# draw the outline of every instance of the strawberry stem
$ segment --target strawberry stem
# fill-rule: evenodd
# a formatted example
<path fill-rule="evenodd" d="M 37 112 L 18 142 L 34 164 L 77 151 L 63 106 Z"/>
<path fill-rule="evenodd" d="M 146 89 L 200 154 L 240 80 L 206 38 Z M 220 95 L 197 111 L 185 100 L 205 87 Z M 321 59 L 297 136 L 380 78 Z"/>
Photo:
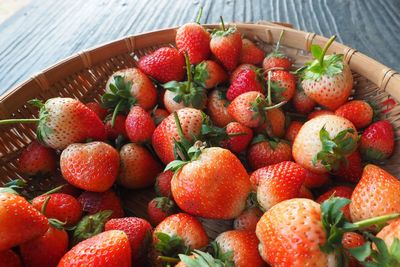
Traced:
<path fill-rule="evenodd" d="M 201 5 L 200 7 L 195 21 L 197 24 L 200 24 L 200 20 L 202 16 L 203 11 L 203 7 Z"/>
<path fill-rule="evenodd" d="M 179 139 L 183 139 L 185 138 L 184 136 L 182 127 L 178 116 L 177 112 L 175 112 L 173 114 L 174 116 L 174 120 L 177 127 L 179 137 L 181 138 Z"/>
<path fill-rule="evenodd" d="M 363 228 L 370 227 L 370 226 L 382 224 L 387 222 L 387 221 L 395 219 L 400 218 L 400 213 L 392 213 L 394 214 L 390 214 L 371 218 L 357 222 L 351 224 L 356 225 L 352 227 L 353 226 L 346 227 L 346 231 L 352 231 L 357 230 Z"/>
<path fill-rule="evenodd" d="M 321 54 L 318 60 L 319 60 L 320 66 L 323 67 L 323 65 L 324 57 L 328 49 L 336 38 L 336 35 L 333 35 L 328 41 L 325 45 Z"/>
<path fill-rule="evenodd" d="M 45 216 L 46 216 L 46 211 L 48 203 L 51 197 L 52 196 L 48 196 L 45 200 L 43 204 L 41 209 L 41 213 Z"/>
<path fill-rule="evenodd" d="M 114 127 L 117 114 L 118 114 L 120 107 L 123 101 L 123 99 L 121 99 L 117 104 L 113 112 L 111 122 L 111 126 Z"/>
<path fill-rule="evenodd" d="M 282 106 L 287 103 L 287 101 L 283 101 L 279 103 L 272 106 L 265 107 L 262 109 L 266 110 L 269 110 L 281 107 Z"/>
<path fill-rule="evenodd" d="M 62 184 L 64 185 L 61 185 L 50 190 L 42 194 L 41 196 L 44 196 L 49 195 L 55 193 L 59 191 L 64 187 L 66 186 L 66 184 Z"/>
<path fill-rule="evenodd" d="M 221 24 L 223 32 L 224 31 L 226 31 L 224 21 L 222 16 L 220 16 Z"/>
<path fill-rule="evenodd" d="M 284 34 L 284 30 L 282 30 L 279 37 L 278 41 L 276 45 L 275 52 L 278 52 L 280 48 L 280 44 Z"/>
<path fill-rule="evenodd" d="M 268 71 L 268 75 L 267 88 L 267 100 L 268 106 L 271 106 L 272 105 L 271 92 L 271 73 L 272 75 L 271 71 Z"/>
<path fill-rule="evenodd" d="M 157 259 L 158 261 L 172 263 L 176 263 L 180 262 L 180 260 L 172 257 L 162 256 L 158 256 Z"/>
<path fill-rule="evenodd" d="M 192 73 L 191 66 L 189 58 L 187 51 L 185 51 L 184 54 L 186 67 L 187 73 L 187 93 L 190 93 L 191 86 L 192 80 Z"/>
<path fill-rule="evenodd" d="M 0 120 L 0 125 L 7 124 L 24 123 L 35 123 L 39 122 L 40 119 L 8 119 L 4 120 Z"/>

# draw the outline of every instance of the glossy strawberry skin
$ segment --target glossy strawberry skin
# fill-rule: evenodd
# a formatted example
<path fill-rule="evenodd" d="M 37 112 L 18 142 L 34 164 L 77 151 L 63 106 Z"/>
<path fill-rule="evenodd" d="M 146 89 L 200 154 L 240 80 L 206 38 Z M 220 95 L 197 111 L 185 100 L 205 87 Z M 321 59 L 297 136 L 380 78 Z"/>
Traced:
<path fill-rule="evenodd" d="M 353 232 L 348 232 L 343 235 L 342 242 L 342 244 L 345 249 L 349 249 L 358 247 L 364 245 L 366 241 L 365 240 L 363 236 L 357 233 Z M 345 252 L 349 258 L 348 265 L 350 267 L 360 267 L 363 265 L 347 251 L 345 251 Z"/>
<path fill-rule="evenodd" d="M 233 119 L 229 113 L 228 112 L 227 108 L 229 104 L 229 101 L 224 97 L 222 92 L 217 89 L 214 89 L 209 95 L 207 106 L 207 108 L 208 114 L 215 125 L 219 127 L 224 127 L 229 123 L 233 121 Z"/>
<path fill-rule="evenodd" d="M 262 64 L 263 68 L 266 71 L 275 68 L 283 68 L 287 70 L 288 70 L 291 68 L 292 64 L 291 60 L 288 57 L 284 56 L 283 57 L 279 56 L 270 55 L 270 56 L 265 57 Z"/>
<path fill-rule="evenodd" d="M 28 175 L 45 174 L 54 174 L 56 170 L 56 152 L 52 149 L 44 146 L 37 141 L 33 141 L 24 149 L 19 157 L 19 168 L 21 172 Z"/>
<path fill-rule="evenodd" d="M 277 92 L 275 93 L 276 97 L 275 97 L 278 102 L 283 101 L 290 101 L 292 98 L 295 92 L 296 88 L 296 80 L 295 76 L 288 71 L 284 70 L 276 70 L 271 72 L 271 82 L 277 87 L 278 87 L 281 92 Z M 271 88 L 274 89 L 274 87 Z"/>
<path fill-rule="evenodd" d="M 0 251 L 0 267 L 21 267 L 23 266 L 21 260 L 17 254 L 12 250 L 11 249 L 9 250 Z"/>
<path fill-rule="evenodd" d="M 232 118 L 236 121 L 248 127 L 253 128 L 260 126 L 263 121 L 260 117 L 257 111 L 252 110 L 252 105 L 256 100 L 258 98 L 264 98 L 263 94 L 258 92 L 252 91 L 251 92 L 247 92 L 240 95 L 233 100 L 228 107 L 228 112 Z"/>
<path fill-rule="evenodd" d="M 99 103 L 95 102 L 90 102 L 85 104 L 87 107 L 97 114 L 100 119 L 100 120 L 104 120 L 108 113 L 106 109 L 102 107 Z"/>
<path fill-rule="evenodd" d="M 251 141 L 253 137 L 253 131 L 249 128 L 237 122 L 230 122 L 226 127 L 226 132 L 228 135 L 231 134 L 242 134 L 244 135 L 233 136 L 229 137 L 229 138 L 226 143 L 226 147 L 230 150 L 235 153 L 239 153 L 245 150 Z"/>
<path fill-rule="evenodd" d="M 259 48 L 251 41 L 247 39 L 243 39 L 242 42 L 242 47 L 240 55 L 239 62 L 241 64 L 250 64 L 257 65 L 262 63 L 264 58 L 264 51 Z"/>
<path fill-rule="evenodd" d="M 256 207 L 252 207 L 243 211 L 234 221 L 233 228 L 236 230 L 240 230 L 255 231 L 257 223 L 263 214 L 263 213 L 260 209 Z"/>
<path fill-rule="evenodd" d="M 174 204 L 171 200 L 165 197 L 156 197 L 149 202 L 147 206 L 147 213 L 150 221 L 152 225 L 156 226 L 169 216 L 175 213 Z"/>
<path fill-rule="evenodd" d="M 83 210 L 89 214 L 94 214 L 106 210 L 112 210 L 113 212 L 110 218 L 120 218 L 124 216 L 124 212 L 122 208 L 121 200 L 119 198 L 112 190 L 101 193 L 89 192 L 88 191 L 81 194 L 78 199 L 82 206 Z"/>
<path fill-rule="evenodd" d="M 162 47 L 152 53 L 145 56 L 139 59 L 138 64 L 139 69 L 143 71 L 146 74 L 152 77 L 162 83 L 164 83 L 175 80 L 179 81 L 183 80 L 185 72 L 185 66 L 184 57 L 179 51 L 174 48 L 168 47 Z"/>
<path fill-rule="evenodd" d="M 345 198 L 350 199 L 352 194 L 353 190 L 351 187 L 347 186 L 335 186 L 323 194 L 319 196 L 317 200 L 315 201 L 320 204 L 321 204 L 332 196 Z M 341 209 L 347 219 L 347 220 L 351 221 L 349 206 L 348 204 Z"/>
<path fill-rule="evenodd" d="M 248 150 L 247 155 L 248 162 L 253 170 L 256 170 L 263 167 L 279 163 L 279 162 L 288 161 L 292 159 L 292 153 L 290 145 L 286 143 L 281 141 L 274 147 L 267 141 L 264 141 L 251 145 Z"/>
<path fill-rule="evenodd" d="M 155 188 L 157 195 L 167 197 L 172 197 L 171 186 L 171 181 L 174 174 L 173 172 L 168 170 L 161 173 L 156 177 Z"/>
<path fill-rule="evenodd" d="M 282 138 L 285 134 L 285 119 L 286 121 L 285 113 L 279 108 L 273 108 L 275 109 L 266 110 L 265 113 L 266 117 L 266 121 L 259 126 L 255 130 L 256 133 L 265 134 L 266 132 L 268 136 Z"/>
<path fill-rule="evenodd" d="M 73 144 L 67 147 L 62 153 L 60 159 L 60 165 L 63 176 L 68 182 L 77 187 L 86 190 L 96 192 L 103 192 L 107 190 L 112 186 L 116 179 L 118 174 L 120 163 L 119 153 L 111 146 L 102 142 L 90 142 L 92 143 L 80 144 Z"/>
<path fill-rule="evenodd" d="M 216 58 L 221 62 L 228 71 L 233 71 L 238 64 L 242 47 L 242 43 L 240 31 L 235 30 L 229 34 L 224 36 L 212 35 L 210 46 L 211 51 Z"/>
<path fill-rule="evenodd" d="M 25 266 L 30 267 L 51 267 L 56 266 L 68 249 L 68 236 L 66 230 L 59 230 L 51 226 L 43 236 L 31 240 L 20 245 L 20 252 Z"/>
<path fill-rule="evenodd" d="M 50 197 L 47 204 L 45 213 L 47 218 L 53 218 L 58 220 L 62 222 L 65 222 L 67 227 L 75 225 L 82 217 L 82 207 L 76 198 L 70 195 L 62 193 L 56 193 L 49 195 L 44 195 L 36 197 L 32 200 L 32 205 L 39 211 L 41 211 L 44 204 L 47 198 Z"/>
<path fill-rule="evenodd" d="M 131 142 L 138 143 L 143 143 L 150 140 L 155 129 L 155 124 L 153 120 L 149 114 L 142 108 L 138 106 L 131 107 L 131 109 L 127 117 L 125 122 L 125 126 L 126 132 Z"/>
<path fill-rule="evenodd" d="M 195 67 L 195 73 L 194 80 L 203 86 L 204 88 L 209 89 L 213 88 L 224 82 L 228 79 L 228 76 L 222 66 L 221 66 L 216 62 L 212 60 L 207 60 L 203 61 Z"/>
<path fill-rule="evenodd" d="M 204 60 L 208 58 L 210 53 L 210 42 L 211 38 L 209 33 L 200 24 L 196 23 L 187 23 L 178 28 L 176 35 L 175 40 L 178 50 L 182 53 L 186 51 L 188 53 L 189 59 L 191 64 L 197 64 Z"/>
<path fill-rule="evenodd" d="M 346 157 L 347 161 L 347 164 L 344 162 L 341 163 L 339 169 L 333 173 L 335 176 L 337 180 L 346 182 L 357 183 L 360 179 L 362 174 L 363 168 L 363 166 L 361 156 L 358 150 L 357 150 L 353 152 L 353 153 Z"/>
<path fill-rule="evenodd" d="M 390 122 L 386 121 L 379 121 L 370 125 L 363 133 L 360 139 L 360 151 L 364 159 L 368 160 L 375 161 L 383 160 L 389 158 L 393 154 L 394 148 L 394 132 L 393 127 Z"/>
<path fill-rule="evenodd" d="M 241 64 L 235 68 L 231 73 L 230 75 L 229 82 L 232 83 L 232 81 L 236 80 L 238 75 L 244 70 L 255 70 L 258 68 L 255 65 L 251 64 Z"/>
<path fill-rule="evenodd" d="M 293 96 L 292 101 L 294 107 L 297 112 L 303 114 L 307 114 L 311 112 L 314 108 L 316 106 L 316 102 L 307 96 L 303 90 L 296 90 Z"/>
<path fill-rule="evenodd" d="M 106 121 L 105 126 L 107 134 L 107 137 L 110 139 L 115 139 L 119 136 L 123 136 L 123 137 L 127 138 L 127 134 L 125 126 L 126 118 L 128 118 L 124 115 L 117 115 L 115 119 L 115 122 L 113 127 L 111 124 L 111 119 Z"/>
<path fill-rule="evenodd" d="M 262 93 L 263 91 L 262 83 L 255 70 L 251 69 L 246 69 L 248 70 L 243 70 L 239 73 L 237 74 L 235 79 L 231 81 L 231 83 L 230 87 L 229 87 L 226 95 L 228 100 L 231 101 L 237 97 L 238 96 L 246 92 L 253 91 L 259 92 Z"/>
<path fill-rule="evenodd" d="M 110 230 L 97 235 L 79 243 L 64 255 L 57 267 L 78 266 L 98 266 L 121 267 L 131 267 L 131 251 L 129 241 L 127 236 L 124 232 L 117 230 Z"/>
<path fill-rule="evenodd" d="M 335 112 L 336 115 L 346 118 L 352 122 L 357 129 L 359 129 L 363 128 L 367 126 L 372 123 L 374 112 L 372 108 L 367 102 L 360 100 L 354 100 L 346 103 L 339 107 Z"/>
<path fill-rule="evenodd" d="M 302 123 L 298 121 L 292 121 L 289 125 L 285 135 L 285 139 L 291 142 L 293 142 L 298 133 L 301 128 L 303 124 L 304 123 Z"/>

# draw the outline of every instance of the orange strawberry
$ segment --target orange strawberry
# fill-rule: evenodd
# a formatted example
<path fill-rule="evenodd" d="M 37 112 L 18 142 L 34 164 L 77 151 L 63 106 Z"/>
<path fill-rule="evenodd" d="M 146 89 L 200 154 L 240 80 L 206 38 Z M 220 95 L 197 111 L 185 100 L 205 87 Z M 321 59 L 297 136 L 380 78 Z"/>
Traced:
<path fill-rule="evenodd" d="M 286 139 L 291 142 L 293 142 L 298 133 L 303 125 L 303 123 L 298 121 L 292 121 L 289 125 L 287 131 L 286 129 L 285 139 Z"/>
<path fill-rule="evenodd" d="M 287 70 L 291 68 L 292 64 L 292 62 L 290 58 L 282 52 L 280 50 L 280 44 L 282 40 L 284 32 L 282 29 L 279 39 L 273 52 L 269 54 L 264 58 L 263 63 L 263 67 L 264 71 L 267 71 L 274 68 L 283 68 Z"/>
<path fill-rule="evenodd" d="M 257 223 L 263 214 L 263 213 L 260 209 L 256 207 L 252 207 L 245 210 L 234 220 L 233 228 L 236 230 L 245 230 L 254 232 L 256 228 Z"/>
<path fill-rule="evenodd" d="M 345 198 L 350 199 L 352 194 L 353 190 L 351 187 L 347 186 L 335 186 L 323 194 L 318 197 L 316 201 L 317 203 L 321 204 L 332 196 Z M 351 221 L 349 206 L 348 204 L 341 209 L 343 212 L 347 220 Z"/>
<path fill-rule="evenodd" d="M 0 267 L 21 267 L 23 266 L 21 260 L 17 254 L 12 250 L 11 249 L 9 250 L 0 251 Z"/>
<path fill-rule="evenodd" d="M 154 122 L 156 126 L 158 125 L 170 114 L 167 110 L 156 107 L 151 113 L 151 117 L 152 117 Z"/>
<path fill-rule="evenodd" d="M 175 213 L 176 207 L 174 202 L 167 197 L 156 197 L 149 202 L 147 206 L 147 213 L 151 224 L 155 226 L 162 222 L 164 219 L 171 215 Z"/>
<path fill-rule="evenodd" d="M 112 214 L 108 217 L 113 218 L 119 218 L 124 216 L 124 212 L 122 208 L 121 200 L 119 198 L 112 190 L 101 193 L 89 192 L 88 191 L 84 192 L 79 196 L 78 201 L 81 203 L 83 211 L 87 212 L 87 213 L 92 215 L 104 211 L 111 210 Z"/>
<path fill-rule="evenodd" d="M 252 266 L 256 267 L 259 266 L 261 267 L 265 265 L 258 251 L 258 244 L 259 242 L 256 235 L 253 231 L 239 230 L 230 230 L 222 233 L 217 237 L 215 241 L 219 248 L 220 252 L 225 253 L 231 252 L 234 265 L 238 267 Z"/>
<path fill-rule="evenodd" d="M 68 146 L 62 153 L 60 159 L 60 166 L 63 177 L 70 183 L 75 186 L 82 189 L 95 192 L 103 192 L 107 190 L 112 186 L 116 179 L 118 174 L 120 163 L 120 158 L 117 151 L 111 146 L 102 142 L 90 142 L 92 143 L 80 144 L 73 144 Z"/>
<path fill-rule="evenodd" d="M 316 173 L 325 173 L 332 170 L 334 171 L 338 169 L 342 161 L 356 149 L 358 140 L 357 136 L 357 132 L 353 124 L 345 118 L 334 115 L 325 115 L 323 116 L 319 116 L 306 122 L 300 130 L 294 141 L 292 149 L 293 158 L 298 163 L 309 170 Z"/>
<path fill-rule="evenodd" d="M 113 127 L 111 118 L 105 122 L 105 126 L 108 138 L 112 139 L 116 139 L 119 135 L 120 136 L 127 138 L 127 133 L 125 128 L 126 116 L 120 114 L 115 117 L 114 125 Z"/>
<path fill-rule="evenodd" d="M 208 114 L 215 125 L 219 127 L 224 127 L 229 123 L 233 121 L 233 119 L 228 112 L 227 109 L 229 102 L 222 91 L 217 89 L 214 89 L 209 95 L 207 107 Z"/>
<path fill-rule="evenodd" d="M 271 137 L 275 137 L 282 138 L 285 134 L 285 124 L 286 118 L 284 112 L 279 108 L 272 108 L 274 109 L 269 109 L 265 111 L 265 113 L 266 121 L 255 130 L 256 133 L 266 134 Z"/>
<path fill-rule="evenodd" d="M 172 171 L 163 171 L 165 172 L 161 172 L 156 178 L 154 189 L 158 196 L 168 197 L 172 197 L 171 186 L 171 181 L 174 174 Z"/>
<path fill-rule="evenodd" d="M 231 79 L 231 83 L 226 94 L 227 99 L 231 101 L 240 95 L 246 92 L 253 91 L 263 93 L 263 79 L 259 71 L 261 69 L 246 69 L 236 74 L 234 79 Z"/>
<path fill-rule="evenodd" d="M 225 147 L 235 153 L 239 153 L 246 150 L 247 147 L 251 141 L 253 137 L 253 131 L 249 128 L 237 122 L 230 122 L 226 127 L 226 133 L 228 134 L 229 138 L 226 142 L 226 143 Z"/>
<path fill-rule="evenodd" d="M 151 53 L 147 55 L 140 58 L 138 62 L 138 68 L 148 75 L 152 77 L 161 83 L 166 83 L 170 81 L 179 81 L 183 80 L 185 73 L 185 62 L 183 54 L 179 53 L 177 49 L 170 47 L 162 47 Z"/>
<path fill-rule="evenodd" d="M 315 101 L 310 98 L 306 95 L 304 91 L 301 87 L 301 83 L 297 83 L 297 89 L 294 93 L 292 100 L 293 105 L 295 110 L 299 113 L 301 114 L 305 114 L 309 113 L 313 110 L 316 105 Z"/>
<path fill-rule="evenodd" d="M 322 174 L 312 172 L 312 171 L 306 169 L 306 175 L 305 179 L 304 184 L 307 188 L 317 188 L 322 186 L 326 184 L 330 181 L 330 177 L 328 173 L 320 173 Z"/>
<path fill-rule="evenodd" d="M 335 54 L 327 56 L 325 55 L 329 47 L 337 36 L 332 36 L 323 49 L 317 45 L 312 45 L 311 50 L 312 54 L 315 59 L 314 61 L 306 63 L 306 67 L 302 74 L 303 79 L 302 84 L 305 93 L 312 99 L 319 104 L 331 110 L 335 110 L 347 101 L 353 86 L 353 77 L 349 65 L 343 61 L 343 54 L 339 55 Z"/>
<path fill-rule="evenodd" d="M 334 115 L 334 112 L 330 111 L 331 110 L 327 110 L 321 109 L 323 110 L 316 110 L 310 113 L 307 117 L 308 120 L 310 120 L 319 116 L 326 115 Z"/>
<path fill-rule="evenodd" d="M 99 103 L 95 102 L 90 102 L 85 104 L 87 107 L 97 114 L 100 119 L 100 120 L 104 120 L 106 117 L 108 113 L 106 109 L 102 107 Z"/>
<path fill-rule="evenodd" d="M 242 41 L 240 32 L 234 27 L 230 27 L 226 29 L 222 18 L 221 16 L 221 26 L 222 26 L 221 30 L 215 30 L 212 34 L 211 38 L 210 47 L 211 51 L 216 58 L 222 63 L 227 70 L 231 71 L 235 69 L 239 62 L 242 45 Z"/>
<path fill-rule="evenodd" d="M 257 101 L 264 99 L 264 95 L 258 92 L 251 91 L 242 94 L 237 97 L 229 104 L 228 109 L 228 113 L 238 122 L 248 127 L 252 128 L 260 126 L 263 121 L 259 111 L 258 105 Z"/>
<path fill-rule="evenodd" d="M 374 114 L 374 112 L 371 106 L 366 102 L 362 100 L 354 100 L 346 103 L 339 107 L 335 112 L 336 115 L 341 116 L 351 121 L 358 130 L 367 126 L 372 122 Z"/>
<path fill-rule="evenodd" d="M 138 143 L 143 143 L 151 140 L 152 135 L 155 129 L 155 124 L 153 120 L 149 114 L 142 108 L 138 106 L 131 107 L 131 109 L 126 119 L 125 124 L 126 132 L 131 142 Z"/>
<path fill-rule="evenodd" d="M 258 202 L 265 210 L 269 210 L 274 205 L 285 200 L 298 197 L 305 178 L 305 170 L 299 165 L 293 162 L 285 161 L 274 165 L 261 168 L 252 173 L 252 180 L 258 181 L 257 186 L 257 198 Z"/>
<path fill-rule="evenodd" d="M 396 245 L 400 239 L 400 220 L 394 220 L 377 233 L 376 237 L 377 237 L 383 240 L 387 247 L 388 248 L 393 248 L 393 245 Z M 392 256 L 397 256 L 397 259 L 398 259 L 398 250 L 394 252 L 392 249 L 392 251 L 394 255 Z M 398 260 L 397 261 L 396 264 L 399 264 Z M 397 265 L 392 265 L 395 266 Z"/>
<path fill-rule="evenodd" d="M 357 233 L 353 232 L 348 232 L 343 235 L 342 242 L 342 244 L 345 249 L 345 254 L 347 254 L 348 260 L 349 258 L 348 265 L 350 267 L 360 267 L 362 266 L 360 262 L 350 254 L 347 250 L 359 247 L 365 244 L 365 240 L 363 236 Z"/>
<path fill-rule="evenodd" d="M 350 210 L 351 217 L 354 222 L 374 217 L 388 214 L 396 212 L 400 212 L 400 200 L 398 196 L 400 193 L 400 181 L 395 177 L 377 166 L 371 165 L 372 164 L 365 166 L 360 180 L 354 190 L 351 197 Z"/>
<path fill-rule="evenodd" d="M 337 180 L 347 182 L 355 183 L 359 181 L 361 177 L 363 169 L 363 167 L 360 153 L 356 149 L 353 153 L 346 157 L 346 161 L 340 163 L 338 170 L 333 173 L 336 177 Z"/>
<path fill-rule="evenodd" d="M 268 77 L 270 80 L 271 84 L 272 96 L 275 102 L 287 101 L 291 100 L 295 92 L 296 88 L 296 79 L 294 75 L 288 71 L 284 70 L 276 70 L 268 72 Z"/>
<path fill-rule="evenodd" d="M 194 81 L 202 86 L 207 89 L 210 89 L 215 87 L 224 82 L 228 79 L 227 73 L 225 71 L 219 64 L 214 61 L 210 60 L 205 60 L 195 66 L 194 73 Z"/>
<path fill-rule="evenodd" d="M 264 58 L 264 51 L 257 47 L 253 42 L 248 39 L 242 39 L 242 47 L 240 55 L 239 62 L 241 64 L 250 64 L 257 65 L 262 63 Z"/>
<path fill-rule="evenodd" d="M 56 154 L 54 150 L 50 148 L 44 146 L 37 141 L 35 140 L 27 146 L 22 152 L 19 157 L 18 161 L 19 165 L 19 170 L 23 173 L 29 175 L 35 175 L 54 174 L 56 170 Z"/>
<path fill-rule="evenodd" d="M 102 233 L 83 241 L 75 246 L 63 256 L 57 267 L 78 266 L 98 266 L 121 267 L 131 267 L 131 250 L 128 238 L 124 232 L 117 230 L 111 230 Z"/>

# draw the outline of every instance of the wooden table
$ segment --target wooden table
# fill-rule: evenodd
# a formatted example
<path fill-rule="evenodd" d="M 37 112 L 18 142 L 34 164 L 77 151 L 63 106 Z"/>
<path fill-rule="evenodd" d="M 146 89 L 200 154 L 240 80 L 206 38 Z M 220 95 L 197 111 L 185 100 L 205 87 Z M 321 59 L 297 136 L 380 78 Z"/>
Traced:
<path fill-rule="evenodd" d="M 398 30 L 400 26 L 400 1 L 396 0 L 286 0 L 192 0 L 66 0 L 62 1 L 50 0 L 32 0 L 32 2 L 0 25 L 0 94 L 31 76 L 35 73 L 76 52 L 123 36 L 182 24 L 193 20 L 200 5 L 204 7 L 203 23 L 217 23 L 221 14 L 226 21 L 245 22 L 256 22 L 262 20 L 289 22 L 296 28 L 328 36 L 337 34 L 339 41 L 360 51 L 395 69 L 400 71 L 400 37 Z"/>

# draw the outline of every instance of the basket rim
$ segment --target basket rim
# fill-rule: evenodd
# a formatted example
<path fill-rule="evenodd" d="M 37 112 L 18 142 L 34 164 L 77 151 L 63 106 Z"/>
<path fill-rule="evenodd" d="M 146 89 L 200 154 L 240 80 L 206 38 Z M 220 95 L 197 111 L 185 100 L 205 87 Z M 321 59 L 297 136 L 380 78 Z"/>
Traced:
<path fill-rule="evenodd" d="M 21 92 L 26 88 L 34 86 L 43 91 L 49 90 L 54 83 L 76 73 L 92 66 L 111 57 L 127 53 L 132 53 L 139 49 L 151 46 L 151 42 L 148 42 L 146 38 L 160 35 L 159 42 L 154 44 L 162 44 L 164 40 L 170 38 L 170 34 L 175 32 L 180 26 L 176 26 L 167 28 L 154 30 L 127 36 L 100 44 L 73 54 L 70 56 L 62 59 L 14 86 L 0 95 L 0 118 L 7 117 L 14 112 L 15 103 L 11 103 L 16 95 Z M 400 102 L 400 90 L 396 89 L 400 86 L 400 74 L 372 58 L 350 47 L 335 41 L 327 52 L 344 53 L 344 59 L 350 66 L 354 70 L 363 76 L 367 76 L 370 81 Z M 282 42 L 282 45 L 304 50 L 310 52 L 311 44 L 324 44 L 329 38 L 312 33 L 286 27 L 275 23 L 267 22 L 269 24 L 243 23 L 227 23 L 227 24 L 236 26 L 242 34 L 246 33 L 251 35 L 253 32 L 264 33 L 263 40 L 268 43 L 273 43 L 277 40 L 281 30 L 285 29 L 285 38 Z M 66 69 L 61 75 L 57 73 L 58 79 L 52 79 L 53 71 Z M 219 24 L 203 24 L 203 26 L 210 29 L 219 27 Z M 106 50 L 112 48 L 117 48 L 115 53 L 107 54 L 103 54 Z M 143 39 L 141 46 L 139 39 Z M 292 41 L 291 39 L 296 39 L 297 43 Z"/>

